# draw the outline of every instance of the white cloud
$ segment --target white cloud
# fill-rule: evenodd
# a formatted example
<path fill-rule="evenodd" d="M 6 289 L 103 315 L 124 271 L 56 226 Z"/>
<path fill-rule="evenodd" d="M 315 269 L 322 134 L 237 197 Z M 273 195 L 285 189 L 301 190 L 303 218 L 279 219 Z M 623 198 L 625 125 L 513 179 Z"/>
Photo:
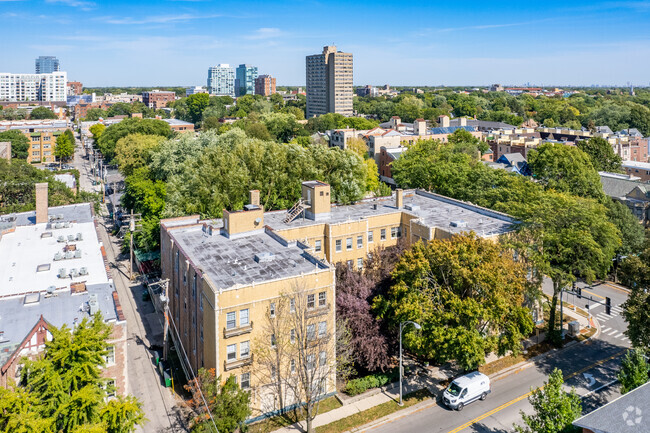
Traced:
<path fill-rule="evenodd" d="M 94 9 L 96 7 L 96 3 L 90 1 L 78 0 L 46 0 L 47 3 L 59 3 L 64 4 L 71 7 L 78 8 L 82 10 L 87 11 Z"/>
<path fill-rule="evenodd" d="M 250 35 L 245 37 L 245 39 L 254 40 L 258 40 L 276 38 L 282 35 L 284 33 L 280 29 L 276 28 L 259 28 L 254 33 Z"/>
<path fill-rule="evenodd" d="M 187 14 L 171 15 L 146 16 L 141 18 L 123 17 L 125 18 L 105 17 L 99 18 L 100 20 L 110 24 L 125 25 L 161 24 L 189 21 L 200 19 L 216 18 L 222 16 L 217 14 L 207 15 L 195 15 L 185 13 Z"/>

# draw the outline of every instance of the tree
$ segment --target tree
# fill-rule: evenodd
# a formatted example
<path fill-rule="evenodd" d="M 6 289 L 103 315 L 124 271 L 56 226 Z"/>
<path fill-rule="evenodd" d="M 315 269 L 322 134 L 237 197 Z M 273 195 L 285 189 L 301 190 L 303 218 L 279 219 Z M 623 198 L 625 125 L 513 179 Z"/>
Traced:
<path fill-rule="evenodd" d="M 193 94 L 187 97 L 186 100 L 190 121 L 196 124 L 201 120 L 203 115 L 203 111 L 208 107 L 210 98 L 208 94 L 204 93 L 199 93 L 197 94 Z"/>
<path fill-rule="evenodd" d="M 49 327 L 53 340 L 46 342 L 45 355 L 35 360 L 25 360 L 20 385 L 0 390 L 0 431 L 23 432 L 94 432 L 129 433 L 146 421 L 139 402 L 132 397 L 123 397 L 107 402 L 108 392 L 105 379 L 100 376 L 105 363 L 104 356 L 108 354 L 106 342 L 112 330 L 98 312 L 90 321 L 86 318 L 71 331 L 65 324 L 62 328 Z"/>
<path fill-rule="evenodd" d="M 11 142 L 11 147 L 12 159 L 27 159 L 30 143 L 29 138 L 24 135 L 24 134 L 17 130 L 8 130 L 6 131 L 0 132 L 0 142 L 6 141 Z"/>
<path fill-rule="evenodd" d="M 599 175 L 592 165 L 590 157 L 584 152 L 578 148 L 559 143 L 544 143 L 528 153 L 528 163 L 534 178 L 547 188 L 563 192 L 568 192 L 581 197 L 589 197 L 600 199 L 604 197 Z"/>
<path fill-rule="evenodd" d="M 119 139 L 116 144 L 115 151 L 115 159 L 121 172 L 126 176 L 131 175 L 135 169 L 142 167 L 149 164 L 151 159 L 151 155 L 156 151 L 160 144 L 165 138 L 158 135 L 146 135 L 137 133 L 128 135 Z"/>
<path fill-rule="evenodd" d="M 61 161 L 66 161 L 74 155 L 75 146 L 73 140 L 72 142 L 67 134 L 62 134 L 57 137 L 56 144 L 54 151 L 54 155 Z"/>
<path fill-rule="evenodd" d="M 646 350 L 650 349 L 650 231 L 648 231 L 644 250 L 637 256 L 630 256 L 623 260 L 620 270 L 621 279 L 623 283 L 630 287 L 631 291 L 626 301 L 623 305 L 624 310 L 622 314 L 628 324 L 628 328 L 626 333 L 634 347 L 641 348 Z"/>
<path fill-rule="evenodd" d="M 314 432 L 313 421 L 317 414 L 321 399 L 329 390 L 335 387 L 336 367 L 338 359 L 336 352 L 336 336 L 332 330 L 335 325 L 322 316 L 313 317 L 309 303 L 314 294 L 308 294 L 303 286 L 294 286 L 289 292 L 281 295 L 276 302 L 276 306 L 282 304 L 282 309 L 277 309 L 274 317 L 268 317 L 269 322 L 276 322 L 279 327 L 290 331 L 285 334 L 273 334 L 275 327 L 265 327 L 260 338 L 255 344 L 255 353 L 276 350 L 283 356 L 277 361 L 282 370 L 276 369 L 272 362 L 256 364 L 260 370 L 268 372 L 263 376 L 272 381 L 266 388 L 273 396 L 278 388 L 290 400 L 284 400 L 284 405 L 297 404 L 305 417 L 307 433 Z M 273 360 L 273 356 L 264 356 L 261 358 Z"/>
<path fill-rule="evenodd" d="M 366 159 L 369 157 L 369 152 L 368 147 L 366 143 L 363 139 L 357 137 L 353 137 L 348 140 L 346 144 L 346 148 L 360 156 L 361 158 Z"/>
<path fill-rule="evenodd" d="M 30 119 L 58 119 L 58 116 L 50 109 L 46 107 L 41 106 L 33 109 L 30 114 Z"/>
<path fill-rule="evenodd" d="M 102 133 L 100 138 L 97 143 L 99 149 L 107 160 L 112 161 L 115 156 L 115 147 L 118 140 L 130 134 L 139 133 L 149 135 L 158 135 L 167 138 L 171 137 L 173 133 L 168 123 L 161 120 L 153 119 L 149 119 L 129 118 L 110 126 Z"/>
<path fill-rule="evenodd" d="M 636 128 L 645 136 L 650 135 L 650 109 L 642 105 L 638 104 L 633 104 L 630 110 L 630 125 L 635 128 Z"/>
<path fill-rule="evenodd" d="M 577 147 L 588 155 L 591 160 L 593 167 L 598 171 L 619 172 L 621 169 L 621 157 L 615 153 L 612 146 L 604 138 L 598 137 L 593 137 L 585 141 L 579 141 L 576 143 Z"/>
<path fill-rule="evenodd" d="M 89 128 L 89 132 L 93 133 L 93 138 L 96 143 L 100 138 L 106 128 L 106 126 L 105 125 L 100 123 L 96 123 Z"/>
<path fill-rule="evenodd" d="M 574 427 L 572 423 L 581 416 L 582 407 L 580 398 L 573 389 L 568 393 L 563 390 L 563 376 L 561 370 L 556 368 L 551 374 L 548 381 L 541 387 L 533 391 L 528 399 L 534 410 L 532 416 L 520 411 L 525 427 L 514 425 L 515 430 L 519 433 L 564 433 L 579 432 L 579 428 Z"/>
<path fill-rule="evenodd" d="M 418 322 L 424 330 L 420 333 L 408 333 L 404 339 L 407 346 L 412 352 L 440 363 L 455 360 L 463 369 L 473 369 L 484 363 L 486 355 L 492 352 L 502 355 L 509 351 L 517 353 L 521 350 L 521 342 L 534 330 L 530 311 L 524 305 L 529 283 L 526 278 L 527 269 L 523 264 L 514 261 L 511 252 L 506 251 L 498 244 L 472 234 L 460 235 L 448 240 L 433 240 L 426 244 L 418 243 L 404 253 L 392 274 L 395 282 L 387 294 L 376 298 L 373 305 L 379 317 L 390 322 L 395 330 L 402 321 L 411 320 Z"/>
<path fill-rule="evenodd" d="M 219 433 L 232 433 L 236 431 L 245 431 L 245 421 L 251 415 L 250 402 L 250 391 L 242 390 L 237 384 L 235 376 L 230 375 L 224 382 L 220 376 L 215 376 L 215 370 L 200 368 L 197 377 L 189 381 L 185 387 L 192 395 L 190 405 L 198 415 L 194 418 L 192 432 L 205 432 L 216 433 L 212 423 L 213 419 Z M 208 403 L 212 418 L 206 411 L 203 396 Z"/>
<path fill-rule="evenodd" d="M 639 253 L 642 251 L 645 238 L 644 234 L 644 230 L 638 219 L 634 216 L 629 208 L 624 204 L 618 201 L 609 198 L 605 203 L 607 210 L 607 218 L 616 226 L 620 233 L 622 243 L 620 248 L 618 249 L 617 254 L 628 256 Z"/>
<path fill-rule="evenodd" d="M 642 349 L 638 349 L 628 350 L 621 364 L 621 367 L 617 376 L 618 379 L 621 383 L 621 393 L 624 394 L 648 382 L 648 376 L 650 372 L 650 366 L 645 357 L 645 353 Z"/>
<path fill-rule="evenodd" d="M 123 116 L 129 116 L 132 112 L 132 105 L 128 103 L 121 102 L 117 102 L 109 107 L 106 113 L 106 117 Z"/>
<path fill-rule="evenodd" d="M 96 121 L 100 119 L 98 118 L 106 118 L 108 113 L 100 108 L 90 108 L 87 112 L 84 120 L 87 121 Z"/>
<path fill-rule="evenodd" d="M 201 127 L 202 131 L 208 131 L 214 129 L 218 129 L 221 125 L 219 121 L 219 118 L 215 116 L 210 116 L 208 117 L 204 117 Z"/>

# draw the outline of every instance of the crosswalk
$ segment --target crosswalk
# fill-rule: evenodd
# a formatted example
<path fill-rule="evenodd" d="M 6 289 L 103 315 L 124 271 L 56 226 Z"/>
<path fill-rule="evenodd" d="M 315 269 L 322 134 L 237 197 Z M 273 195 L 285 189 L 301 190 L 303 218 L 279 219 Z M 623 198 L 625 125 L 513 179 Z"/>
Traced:
<path fill-rule="evenodd" d="M 595 316 L 601 324 L 613 318 L 614 317 L 619 316 L 622 314 L 623 310 L 624 309 L 619 306 L 612 306 L 611 309 L 611 315 L 606 314 L 604 310 L 604 309 L 595 314 Z M 592 311 L 595 309 L 593 307 Z"/>
<path fill-rule="evenodd" d="M 622 332 L 619 330 L 607 327 L 602 327 L 601 330 L 601 335 L 604 336 L 613 337 L 611 338 L 619 339 L 624 342 L 629 343 L 630 343 L 630 341 L 626 335 Z"/>

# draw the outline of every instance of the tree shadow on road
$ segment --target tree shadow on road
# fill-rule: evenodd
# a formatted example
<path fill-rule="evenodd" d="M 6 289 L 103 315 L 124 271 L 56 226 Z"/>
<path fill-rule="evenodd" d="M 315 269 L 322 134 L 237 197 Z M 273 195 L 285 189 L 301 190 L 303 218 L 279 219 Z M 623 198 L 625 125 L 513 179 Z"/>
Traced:
<path fill-rule="evenodd" d="M 483 433 L 510 433 L 512 430 L 512 428 L 508 429 L 505 429 L 496 427 L 492 427 L 492 428 L 487 426 L 483 423 L 474 423 L 470 428 L 472 432 Z"/>

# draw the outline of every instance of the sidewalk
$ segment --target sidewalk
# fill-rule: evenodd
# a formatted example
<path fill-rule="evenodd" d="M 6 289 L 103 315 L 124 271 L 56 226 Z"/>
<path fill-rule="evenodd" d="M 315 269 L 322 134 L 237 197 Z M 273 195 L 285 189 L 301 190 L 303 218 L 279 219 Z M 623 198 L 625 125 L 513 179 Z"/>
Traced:
<path fill-rule="evenodd" d="M 338 408 L 316 416 L 313 422 L 313 427 L 315 428 L 323 426 L 390 401 L 399 401 L 399 383 L 393 383 L 380 390 L 371 390 L 367 392 L 369 396 L 356 399 L 352 398 L 348 399 L 349 402 Z M 441 390 L 439 383 L 442 377 L 438 377 L 425 368 L 417 367 L 418 371 L 404 379 L 403 395 L 427 388 L 432 395 L 436 396 Z M 282 433 L 305 432 L 304 422 L 300 422 L 274 431 L 276 433 Z"/>

